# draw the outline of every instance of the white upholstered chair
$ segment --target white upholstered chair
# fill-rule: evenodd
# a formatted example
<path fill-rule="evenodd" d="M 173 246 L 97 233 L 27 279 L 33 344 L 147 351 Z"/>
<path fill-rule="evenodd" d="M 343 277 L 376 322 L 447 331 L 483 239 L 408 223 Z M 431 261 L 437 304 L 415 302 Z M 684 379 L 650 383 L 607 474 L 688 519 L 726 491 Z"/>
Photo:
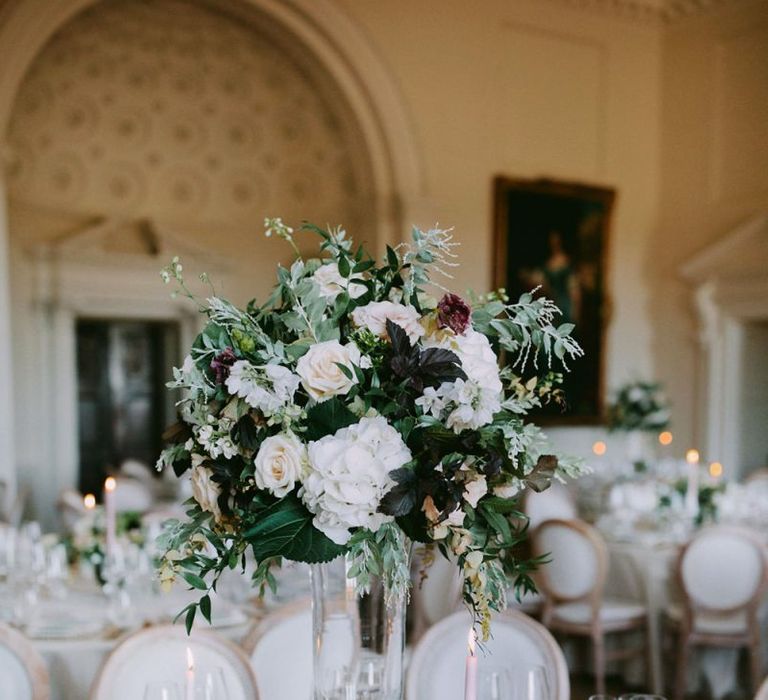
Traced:
<path fill-rule="evenodd" d="M 768 494 L 768 467 L 763 467 L 752 471 L 744 480 L 744 485 L 750 489 L 762 494 Z"/>
<path fill-rule="evenodd" d="M 80 492 L 73 489 L 65 489 L 60 492 L 56 505 L 60 518 L 63 527 L 66 532 L 71 532 L 77 523 L 87 512 L 83 500 L 83 496 Z"/>
<path fill-rule="evenodd" d="M 311 601 L 305 599 L 292 602 L 265 616 L 248 636 L 243 645 L 257 679 L 260 697 L 270 700 L 302 700 L 311 698 L 313 683 L 313 635 Z M 286 671 L 285 659 L 290 659 L 290 672 Z"/>
<path fill-rule="evenodd" d="M 45 662 L 25 636 L 3 624 L 0 624 L 0 698 L 18 700 L 47 700 L 50 696 L 50 687 L 48 671 Z"/>
<path fill-rule="evenodd" d="M 648 653 L 647 627 L 648 621 L 646 608 L 639 603 L 604 598 L 603 593 L 608 568 L 608 556 L 605 542 L 596 530 L 582 521 L 554 519 L 545 521 L 538 526 L 532 535 L 534 555 L 539 556 L 549 555 L 550 561 L 540 567 L 535 576 L 537 584 L 545 599 L 542 614 L 542 623 L 552 631 L 570 635 L 588 637 L 592 642 L 594 670 L 598 695 L 605 692 L 605 662 Z M 640 647 L 625 647 L 606 650 L 605 635 L 637 631 L 645 631 L 645 645 Z"/>
<path fill-rule="evenodd" d="M 557 481 L 553 481 L 548 489 L 539 493 L 529 490 L 524 494 L 523 510 L 529 521 L 529 527 L 532 531 L 545 520 L 556 519 L 569 520 L 577 517 L 577 511 L 576 504 L 565 486 Z"/>
<path fill-rule="evenodd" d="M 765 549 L 759 538 L 749 531 L 727 526 L 714 526 L 700 531 L 681 551 L 677 566 L 677 576 L 683 595 L 683 604 L 670 606 L 666 611 L 667 621 L 676 629 L 678 637 L 675 697 L 683 698 L 686 688 L 687 668 L 691 647 L 698 646 L 744 647 L 749 650 L 753 691 L 757 690 L 761 677 L 760 631 L 758 617 L 758 610 L 768 583 L 768 568 Z"/>
<path fill-rule="evenodd" d="M 196 675 L 203 676 L 205 672 L 221 669 L 225 680 L 228 700 L 258 700 L 259 694 L 255 677 L 247 657 L 240 648 L 211 631 L 194 629 L 189 637 L 182 625 L 162 625 L 143 629 L 127 637 L 113 650 L 104 663 L 92 687 L 90 696 L 91 700 L 134 700 L 142 698 L 148 683 L 167 681 L 175 682 L 184 687 L 187 671 L 187 649 L 191 650 Z"/>
<path fill-rule="evenodd" d="M 762 683 L 755 696 L 754 700 L 768 700 L 768 677 L 766 677 Z"/>
<path fill-rule="evenodd" d="M 466 611 L 459 611 L 445 618 L 430 628 L 415 647 L 407 673 L 406 700 L 461 700 L 464 696 L 465 661 L 467 654 L 467 639 L 472 620 Z M 570 693 L 568 670 L 563 653 L 550 633 L 539 623 L 520 612 L 508 610 L 492 617 L 492 638 L 484 645 L 488 653 L 478 652 L 479 667 L 486 665 L 511 669 L 542 666 L 546 672 L 549 691 L 548 697 L 554 700 L 568 700 Z"/>
<path fill-rule="evenodd" d="M 154 495 L 151 486 L 145 482 L 134 478 L 119 476 L 117 478 L 117 487 L 115 491 L 115 497 L 116 507 L 118 511 L 133 511 L 142 513 L 151 509 L 154 503 Z"/>

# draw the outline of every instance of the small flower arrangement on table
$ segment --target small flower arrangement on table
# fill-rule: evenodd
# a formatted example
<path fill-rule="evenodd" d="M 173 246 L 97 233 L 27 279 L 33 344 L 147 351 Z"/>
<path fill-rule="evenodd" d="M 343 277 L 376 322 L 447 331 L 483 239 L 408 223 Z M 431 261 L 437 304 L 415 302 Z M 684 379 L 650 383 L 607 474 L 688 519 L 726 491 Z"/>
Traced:
<path fill-rule="evenodd" d="M 106 557 L 106 543 L 107 535 L 104 509 L 100 506 L 87 511 L 75 523 L 70 536 L 65 541 L 71 562 L 85 562 L 91 565 L 98 582 L 103 584 L 103 568 Z M 115 531 L 118 538 L 142 547 L 146 541 L 140 512 L 124 511 L 117 514 Z"/>
<path fill-rule="evenodd" d="M 162 271 L 165 282 L 176 281 L 180 293 L 196 301 L 208 320 L 170 386 L 184 390 L 180 419 L 157 465 L 190 477 L 193 491 L 186 520 L 169 528 L 161 577 L 167 582 L 177 575 L 201 592 L 201 600 L 185 609 L 188 628 L 198 610 L 210 620 L 210 593 L 224 569 L 244 566 L 247 549 L 258 563 L 252 581 L 261 591 L 275 583 L 271 569 L 285 559 L 318 564 L 345 554 L 352 563 L 348 573 L 363 591 L 373 576 L 384 576 L 392 594 L 408 594 L 410 540 L 453 555 L 463 574 L 463 596 L 487 637 L 492 609 L 503 609 L 510 579 L 520 590 L 534 587 L 528 575 L 537 562 L 519 557 L 516 547 L 526 536 L 526 520 L 518 510 L 517 497 L 525 487 L 543 491 L 553 479 L 579 475 L 581 464 L 548 454 L 544 434 L 524 417 L 555 394 L 560 375 L 553 368 L 583 354 L 568 324 L 557 326 L 558 309 L 550 300 L 527 293 L 512 303 L 501 292 L 467 300 L 448 292 L 437 298 L 428 293 L 456 262 L 450 231 L 413 229 L 411 242 L 387 250 L 380 265 L 341 231 L 303 225 L 302 230 L 319 236 L 321 258 L 303 260 L 294 241 L 294 231 L 278 219 L 267 219 L 267 233 L 288 241 L 297 255 L 291 266 L 277 268 L 277 285 L 265 303 L 251 302 L 242 310 L 214 293 L 203 302 L 190 292 L 178 258 Z M 497 354 L 504 353 L 508 363 L 500 370 Z"/>
<path fill-rule="evenodd" d="M 608 409 L 609 425 L 610 429 L 616 431 L 643 431 L 650 432 L 666 430 L 669 426 L 671 417 L 670 407 L 662 387 L 659 383 L 655 383 L 643 381 L 636 381 L 624 385 L 617 391 L 615 399 Z"/>

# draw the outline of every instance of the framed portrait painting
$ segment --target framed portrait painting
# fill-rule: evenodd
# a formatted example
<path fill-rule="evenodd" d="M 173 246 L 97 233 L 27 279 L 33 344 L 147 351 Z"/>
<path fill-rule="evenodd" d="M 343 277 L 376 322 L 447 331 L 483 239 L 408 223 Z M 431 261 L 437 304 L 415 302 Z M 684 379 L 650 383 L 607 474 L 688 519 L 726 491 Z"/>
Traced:
<path fill-rule="evenodd" d="M 604 365 L 604 338 L 608 315 L 606 288 L 606 262 L 610 218 L 615 198 L 615 190 L 581 184 L 548 180 L 531 180 L 497 177 L 494 182 L 494 239 L 493 278 L 496 288 L 504 287 L 512 298 L 538 287 L 541 293 L 552 299 L 563 312 L 560 323 L 575 323 L 574 335 L 585 350 L 585 356 L 572 363 L 571 370 L 564 378 L 565 405 L 551 404 L 539 410 L 537 419 L 550 424 L 593 424 L 602 421 Z"/>

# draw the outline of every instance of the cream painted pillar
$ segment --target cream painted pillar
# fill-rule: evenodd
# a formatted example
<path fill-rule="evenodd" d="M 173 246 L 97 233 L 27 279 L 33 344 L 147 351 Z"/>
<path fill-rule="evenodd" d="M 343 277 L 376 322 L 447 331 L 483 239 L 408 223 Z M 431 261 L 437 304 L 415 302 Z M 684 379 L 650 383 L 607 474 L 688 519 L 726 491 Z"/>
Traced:
<path fill-rule="evenodd" d="M 0 378 L 0 479 L 8 483 L 11 493 L 15 490 L 16 478 L 14 435 L 14 407 L 11 320 L 10 258 L 7 202 L 6 191 L 2 173 L 0 172 Z"/>

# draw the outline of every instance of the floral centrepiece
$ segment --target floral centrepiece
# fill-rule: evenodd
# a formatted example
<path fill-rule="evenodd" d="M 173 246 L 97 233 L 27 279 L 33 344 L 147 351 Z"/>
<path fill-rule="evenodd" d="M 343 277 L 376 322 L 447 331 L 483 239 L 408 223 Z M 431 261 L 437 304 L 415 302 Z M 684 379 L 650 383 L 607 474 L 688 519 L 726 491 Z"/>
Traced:
<path fill-rule="evenodd" d="M 463 573 L 463 596 L 487 637 L 492 609 L 504 609 L 510 581 L 519 589 L 533 588 L 528 574 L 536 563 L 520 557 L 516 547 L 525 537 L 525 518 L 518 511 L 517 497 L 525 487 L 543 491 L 553 479 L 579 475 L 580 464 L 548 455 L 543 433 L 525 419 L 526 412 L 558 396 L 559 373 L 553 367 L 583 354 L 568 325 L 555 325 L 559 311 L 551 301 L 528 293 L 512 304 L 501 292 L 467 300 L 449 292 L 433 296 L 429 293 L 456 262 L 450 231 L 414 229 L 410 243 L 387 249 L 386 260 L 379 265 L 339 229 L 327 231 L 306 224 L 302 229 L 319 235 L 322 258 L 303 260 L 293 240 L 294 232 L 279 219 L 266 220 L 267 233 L 288 240 L 298 256 L 289 268 L 278 267 L 276 288 L 261 306 L 254 301 L 241 310 L 214 293 L 203 302 L 190 293 L 177 258 L 162 273 L 199 304 L 208 322 L 170 386 L 184 391 L 172 440 L 157 463 L 193 480 L 188 521 L 174 523 L 168 533 L 161 577 L 179 576 L 201 591 L 202 599 L 185 610 L 190 627 L 198 610 L 210 617 L 209 592 L 224 569 L 243 566 L 248 549 L 257 562 L 253 583 L 262 590 L 275 584 L 271 569 L 283 559 L 310 563 L 327 562 L 344 553 L 352 563 L 349 574 L 363 591 L 373 576 L 384 575 L 391 590 L 405 594 L 409 585 L 409 540 L 425 545 L 429 560 L 435 548 L 454 558 Z M 498 357 L 503 351 L 508 362 L 500 369 Z"/>
<path fill-rule="evenodd" d="M 660 384 L 642 381 L 636 381 L 622 386 L 616 393 L 615 401 L 609 406 L 609 425 L 611 430 L 626 431 L 660 431 L 669 427 L 671 415 L 669 404 Z"/>

